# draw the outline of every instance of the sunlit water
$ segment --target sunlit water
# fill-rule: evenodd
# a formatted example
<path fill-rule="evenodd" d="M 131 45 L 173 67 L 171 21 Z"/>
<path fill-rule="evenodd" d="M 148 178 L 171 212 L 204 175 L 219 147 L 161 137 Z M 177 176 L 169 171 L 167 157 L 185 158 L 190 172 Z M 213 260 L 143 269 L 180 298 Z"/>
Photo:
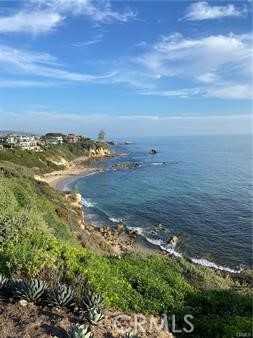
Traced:
<path fill-rule="evenodd" d="M 251 204 L 252 200 L 251 185 L 251 140 L 249 135 L 233 135 L 229 136 L 203 136 L 147 138 L 134 139 L 134 144 L 118 146 L 113 150 L 130 153 L 126 156 L 118 159 L 99 161 L 98 165 L 105 168 L 110 168 L 113 163 L 133 161 L 141 164 L 141 168 L 129 170 L 108 171 L 78 179 L 71 188 L 82 193 L 84 200 L 84 206 L 87 220 L 98 225 L 109 225 L 114 226 L 118 223 L 123 223 L 127 226 L 137 228 L 140 233 L 154 243 L 158 244 L 170 250 L 166 243 L 173 234 L 180 238 L 174 250 L 178 253 L 192 258 L 203 259 L 203 263 L 214 262 L 219 265 L 236 268 L 242 265 L 251 266 L 252 213 Z M 155 148 L 159 151 L 157 155 L 149 155 L 150 148 Z M 157 227 L 158 223 L 163 226 Z"/>

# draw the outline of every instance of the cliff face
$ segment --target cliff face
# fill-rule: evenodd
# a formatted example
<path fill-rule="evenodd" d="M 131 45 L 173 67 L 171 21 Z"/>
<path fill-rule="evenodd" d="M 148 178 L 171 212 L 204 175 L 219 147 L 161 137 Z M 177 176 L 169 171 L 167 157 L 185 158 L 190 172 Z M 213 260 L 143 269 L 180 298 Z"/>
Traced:
<path fill-rule="evenodd" d="M 107 147 L 103 147 L 101 146 L 100 148 L 96 149 L 91 149 L 89 152 L 89 156 L 92 157 L 103 157 L 110 156 L 111 154 L 111 152 L 109 148 Z"/>
<path fill-rule="evenodd" d="M 72 161 L 73 161 L 79 157 L 101 157 L 110 155 L 110 149 L 106 144 L 95 141 L 88 139 L 86 139 L 80 142 L 72 144 L 66 144 L 43 147 L 43 151 L 39 152 L 35 152 L 31 151 L 23 150 L 19 148 L 7 149 L 0 151 L 0 161 L 11 162 L 18 165 L 33 169 L 37 173 L 46 173 L 51 172 L 55 170 L 65 169 L 69 167 Z"/>

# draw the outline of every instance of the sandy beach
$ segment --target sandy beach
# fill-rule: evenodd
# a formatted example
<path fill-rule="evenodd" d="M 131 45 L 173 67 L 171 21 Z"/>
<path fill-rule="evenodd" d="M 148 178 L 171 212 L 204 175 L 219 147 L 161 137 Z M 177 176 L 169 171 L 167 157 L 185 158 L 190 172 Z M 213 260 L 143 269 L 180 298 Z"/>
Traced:
<path fill-rule="evenodd" d="M 68 185 L 79 177 L 85 176 L 90 173 L 94 172 L 98 172 L 99 170 L 98 168 L 92 165 L 92 160 L 98 159 L 85 156 L 79 158 L 69 163 L 68 168 L 61 170 L 55 171 L 41 175 L 34 175 L 35 179 L 41 181 L 48 183 L 52 187 L 60 191 L 66 190 L 66 188 Z M 109 157 L 109 155 L 106 156 Z"/>
<path fill-rule="evenodd" d="M 160 251 L 158 247 L 147 242 L 143 237 L 138 235 L 137 232 L 127 230 L 124 225 L 120 224 L 115 228 L 106 227 L 98 228 L 94 225 L 88 224 L 85 221 L 85 213 L 84 215 L 82 204 L 79 204 L 82 209 L 83 216 L 80 235 L 81 242 L 84 246 L 100 253 L 114 255 L 120 255 L 125 252 L 129 252 L 133 251 L 137 252 L 154 253 Z M 69 163 L 68 167 L 64 170 L 55 171 L 41 175 L 36 175 L 34 176 L 36 180 L 46 182 L 53 188 L 59 191 L 68 191 L 72 182 L 91 173 L 98 172 L 102 170 L 95 166 L 94 160 L 109 157 L 119 156 L 122 154 L 113 154 L 111 155 L 106 155 L 102 157 L 80 157 Z M 79 202 L 81 198 L 80 194 L 77 193 Z"/>

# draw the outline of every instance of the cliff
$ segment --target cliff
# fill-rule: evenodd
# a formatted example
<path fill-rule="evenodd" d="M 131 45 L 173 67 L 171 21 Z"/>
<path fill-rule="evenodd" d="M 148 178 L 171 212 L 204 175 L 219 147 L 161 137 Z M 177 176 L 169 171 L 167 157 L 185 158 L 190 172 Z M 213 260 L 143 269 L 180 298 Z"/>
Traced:
<path fill-rule="evenodd" d="M 23 166 L 27 168 L 31 168 L 35 173 L 45 173 L 68 168 L 71 162 L 79 157 L 93 157 L 106 156 L 110 154 L 110 148 L 104 143 L 99 142 L 88 139 L 85 139 L 80 142 L 72 144 L 53 145 L 44 147 L 42 152 L 37 152 L 25 150 L 18 148 L 9 149 L 5 148 L 2 150 L 0 150 L 0 161 L 4 161 L 11 162 Z"/>

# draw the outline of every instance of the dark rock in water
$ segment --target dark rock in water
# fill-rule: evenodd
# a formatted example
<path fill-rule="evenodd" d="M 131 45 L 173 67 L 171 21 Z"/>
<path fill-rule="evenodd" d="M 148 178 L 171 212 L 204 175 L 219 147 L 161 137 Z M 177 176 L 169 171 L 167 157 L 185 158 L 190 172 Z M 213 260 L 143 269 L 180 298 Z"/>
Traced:
<path fill-rule="evenodd" d="M 178 241 L 178 237 L 174 235 L 173 235 L 168 242 L 168 243 L 172 245 L 176 245 L 177 241 Z"/>
<path fill-rule="evenodd" d="M 137 231 L 133 229 L 129 229 L 128 231 L 128 235 L 131 237 L 136 237 L 138 233 L 137 232 Z"/>
<path fill-rule="evenodd" d="M 155 149 L 151 149 L 149 153 L 150 154 L 152 155 L 157 154 L 157 150 Z"/>
<path fill-rule="evenodd" d="M 110 141 L 106 142 L 110 145 L 117 145 L 118 144 L 117 141 L 111 140 L 113 141 Z"/>
<path fill-rule="evenodd" d="M 141 164 L 134 162 L 127 162 L 125 163 L 117 163 L 113 165 L 112 164 L 112 169 L 115 170 L 129 169 L 133 169 L 141 167 Z"/>

